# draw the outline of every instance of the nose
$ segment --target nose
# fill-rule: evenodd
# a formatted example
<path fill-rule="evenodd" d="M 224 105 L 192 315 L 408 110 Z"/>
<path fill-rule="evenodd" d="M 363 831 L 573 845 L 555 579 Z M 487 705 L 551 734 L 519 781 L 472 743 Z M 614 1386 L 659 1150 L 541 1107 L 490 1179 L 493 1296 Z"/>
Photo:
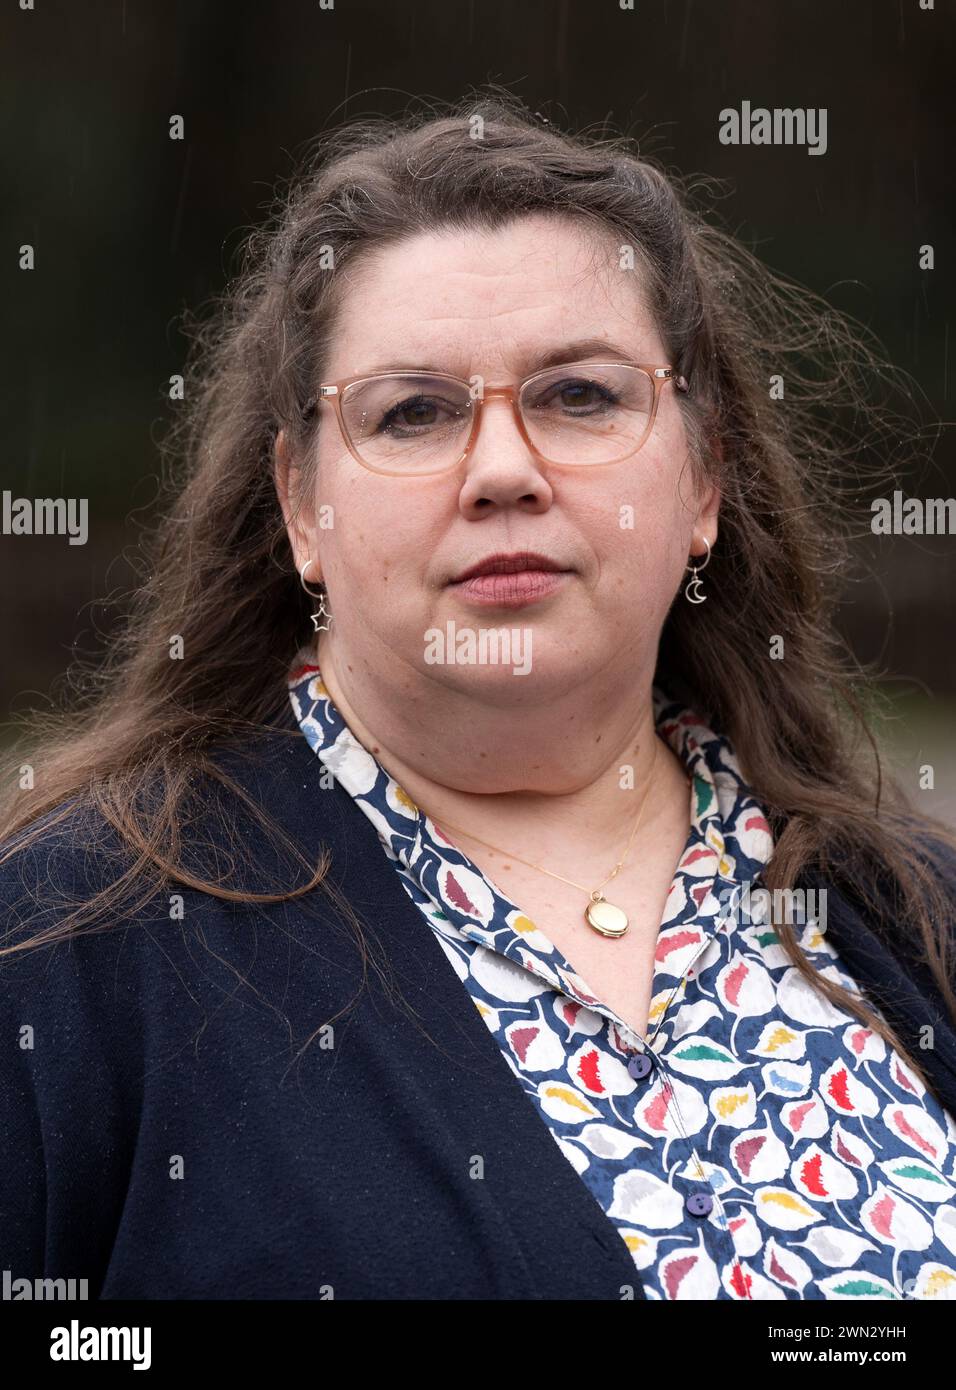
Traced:
<path fill-rule="evenodd" d="M 552 504 L 552 489 L 540 463 L 531 452 L 519 429 L 514 407 L 507 398 L 484 399 L 478 436 L 464 465 L 465 473 L 459 499 L 459 508 L 463 515 L 474 517 L 497 507 L 518 506 L 522 511 L 535 512 L 544 511 Z"/>

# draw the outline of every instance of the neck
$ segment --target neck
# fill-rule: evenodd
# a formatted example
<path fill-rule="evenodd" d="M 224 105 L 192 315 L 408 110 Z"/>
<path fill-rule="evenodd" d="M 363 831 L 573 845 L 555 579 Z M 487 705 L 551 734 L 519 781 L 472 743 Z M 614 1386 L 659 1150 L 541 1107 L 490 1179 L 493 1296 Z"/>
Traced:
<path fill-rule="evenodd" d="M 353 734 L 433 822 L 464 828 L 493 845 L 531 859 L 552 854 L 556 837 L 569 848 L 569 870 L 609 859 L 608 869 L 623 851 L 643 803 L 639 826 L 629 857 L 676 799 L 686 805 L 688 778 L 679 759 L 655 734 L 652 698 L 653 662 L 644 671 L 603 671 L 570 689 L 565 681 L 560 692 L 519 705 L 500 705 L 442 684 L 394 663 L 377 668 L 388 672 L 387 683 L 365 663 L 345 659 L 324 633 L 318 656 L 323 682 Z"/>

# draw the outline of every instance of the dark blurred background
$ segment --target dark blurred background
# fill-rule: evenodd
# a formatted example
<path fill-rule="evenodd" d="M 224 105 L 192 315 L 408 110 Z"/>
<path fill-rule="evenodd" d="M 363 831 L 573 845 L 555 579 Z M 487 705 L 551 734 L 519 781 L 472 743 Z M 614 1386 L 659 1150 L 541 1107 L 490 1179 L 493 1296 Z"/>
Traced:
<path fill-rule="evenodd" d="M 636 0 L 632 11 L 611 0 L 337 0 L 330 10 L 316 0 L 240 3 L 236 0 L 34 0 L 32 10 L 9 0 L 2 15 L 3 298 L 7 324 L 3 373 L 3 487 L 15 496 L 87 497 L 90 521 L 88 543 L 71 547 L 64 536 L 0 536 L 0 579 L 4 595 L 1 716 L 46 702 L 76 651 L 95 655 L 120 617 L 133 574 L 128 558 L 156 500 L 159 439 L 169 418 L 168 378 L 184 366 L 179 317 L 222 289 L 243 231 L 258 221 L 308 141 L 345 117 L 401 111 L 411 97 L 458 98 L 471 86 L 498 81 L 573 130 L 604 119 L 642 137 L 642 149 L 680 172 L 724 179 L 716 205 L 722 221 L 774 269 L 807 285 L 866 324 L 925 393 L 924 418 L 947 421 L 952 411 L 949 319 L 952 315 L 952 18 L 945 0 L 926 10 L 915 0 Z M 860 547 L 861 571 L 849 579 L 840 621 L 861 661 L 877 661 L 894 709 L 881 734 L 909 789 L 916 792 L 918 765 L 933 762 L 937 788 L 919 793 L 922 805 L 956 820 L 956 661 L 953 636 L 954 536 L 874 537 Z M 718 112 L 746 100 L 754 106 L 828 109 L 827 150 L 821 157 L 800 146 L 720 145 Z M 908 495 L 950 497 L 955 490 L 952 430 L 945 428 L 928 467 L 900 479 Z M 19 269 L 19 247 L 36 246 L 36 269 Z M 919 269 L 918 247 L 935 247 L 935 269 Z M 185 119 L 185 140 L 168 139 L 173 114 Z"/>

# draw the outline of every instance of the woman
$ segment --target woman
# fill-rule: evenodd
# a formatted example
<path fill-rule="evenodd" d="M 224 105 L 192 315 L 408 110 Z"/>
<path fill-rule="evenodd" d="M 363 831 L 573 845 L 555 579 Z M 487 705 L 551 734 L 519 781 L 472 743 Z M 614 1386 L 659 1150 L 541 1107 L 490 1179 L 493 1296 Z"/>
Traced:
<path fill-rule="evenodd" d="M 199 335 L 198 393 L 183 427 L 192 472 L 165 525 L 127 636 L 96 699 L 42 742 L 6 811 L 2 885 L 8 925 L 3 961 L 5 1158 L 0 1205 L 4 1261 L 17 1277 L 87 1277 L 95 1297 L 780 1299 L 952 1297 L 956 1288 L 956 1004 L 947 954 L 956 888 L 951 832 L 919 815 L 854 750 L 864 716 L 830 623 L 846 519 L 837 490 L 838 406 L 859 401 L 850 368 L 870 361 L 845 321 L 781 282 L 694 213 L 679 185 L 620 141 L 563 136 L 496 93 L 439 116 L 346 128 L 253 243 L 218 329 Z"/>

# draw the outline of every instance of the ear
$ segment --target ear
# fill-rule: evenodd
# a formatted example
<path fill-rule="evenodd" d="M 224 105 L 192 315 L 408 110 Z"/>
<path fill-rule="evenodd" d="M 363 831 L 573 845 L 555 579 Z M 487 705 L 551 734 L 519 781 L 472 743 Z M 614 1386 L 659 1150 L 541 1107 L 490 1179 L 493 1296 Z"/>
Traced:
<path fill-rule="evenodd" d="M 716 482 L 708 481 L 703 486 L 700 493 L 697 523 L 696 529 L 706 537 L 712 547 L 716 542 L 718 527 L 718 514 L 722 498 L 720 487 Z M 723 448 L 720 439 L 713 442 L 713 449 L 719 465 L 723 460 Z"/>
<path fill-rule="evenodd" d="M 308 559 L 313 560 L 313 567 L 309 574 L 310 582 L 319 582 L 321 577 L 318 550 L 313 533 L 313 508 L 311 500 L 300 496 L 302 474 L 288 441 L 285 430 L 279 429 L 274 448 L 274 481 L 296 567 L 300 571 Z"/>
<path fill-rule="evenodd" d="M 719 486 L 715 483 L 706 485 L 701 496 L 697 522 L 697 530 L 704 534 L 712 547 L 715 543 L 717 538 L 718 524 L 718 515 L 721 502 L 721 494 Z"/>

